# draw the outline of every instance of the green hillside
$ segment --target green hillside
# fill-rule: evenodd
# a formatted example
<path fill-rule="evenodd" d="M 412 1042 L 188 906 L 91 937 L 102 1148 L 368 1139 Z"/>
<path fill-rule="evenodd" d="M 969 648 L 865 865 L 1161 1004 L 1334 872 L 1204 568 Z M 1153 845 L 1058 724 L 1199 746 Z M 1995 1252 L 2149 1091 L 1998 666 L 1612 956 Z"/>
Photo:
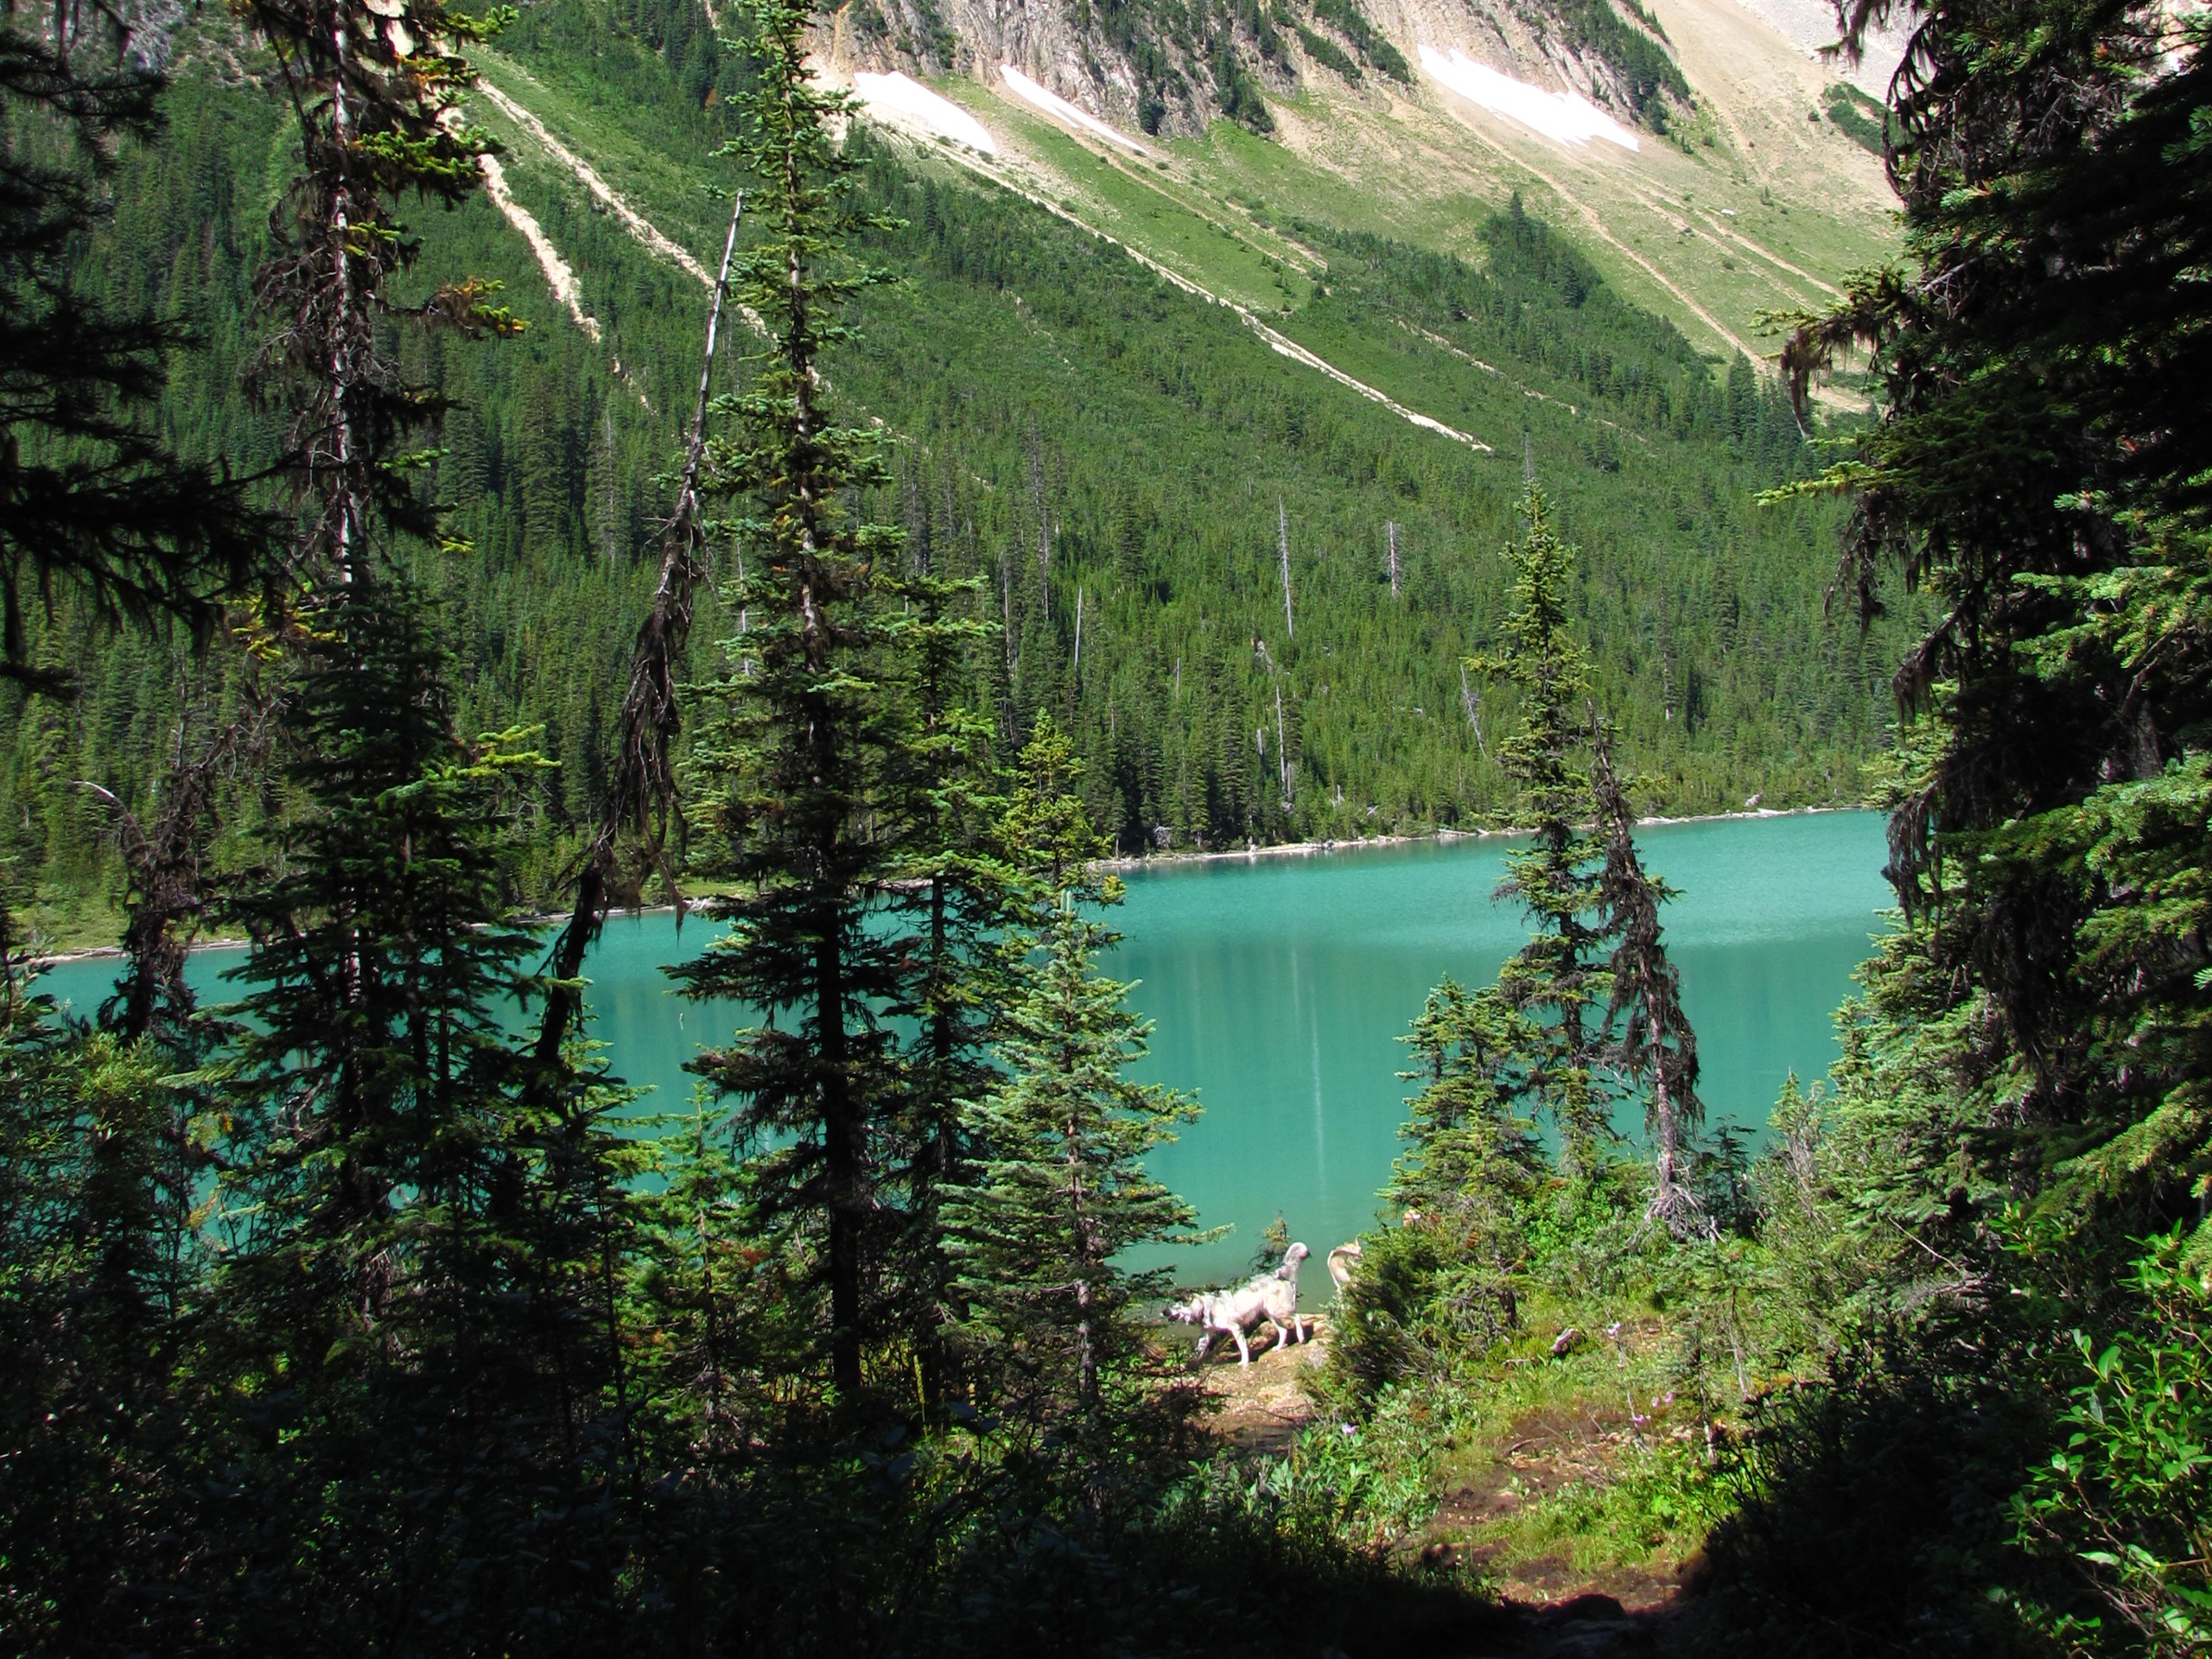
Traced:
<path fill-rule="evenodd" d="M 1703 358 L 1670 324 L 1623 301 L 1571 243 L 1512 204 L 1482 218 L 1478 264 L 1304 220 L 1282 232 L 1320 262 L 1281 290 L 1284 334 L 1403 405 L 1482 440 L 1485 453 L 1414 424 L 1271 348 L 1235 313 L 1168 284 L 1107 242 L 914 146 L 859 126 L 871 204 L 900 220 L 869 251 L 905 280 L 871 296 L 834 380 L 883 425 L 896 474 L 892 512 L 946 569 L 982 577 L 1005 645 L 969 664 L 1010 741 L 1050 709 L 1092 760 L 1093 807 L 1124 851 L 1416 830 L 1477 823 L 1508 798 L 1489 751 L 1515 711 L 1509 691 L 1462 681 L 1460 658 L 1487 645 L 1499 613 L 1511 505 L 1531 462 L 1586 553 L 1578 605 L 1593 645 L 1598 684 L 1655 809 L 1677 812 L 1857 800 L 1859 761 L 1881 740 L 1890 647 L 1824 620 L 1821 587 L 1836 518 L 1819 504 L 1760 509 L 1753 495 L 1812 464 L 1785 404 L 1751 365 Z M 524 241 L 486 200 L 418 216 L 423 283 L 485 276 L 533 326 L 496 347 L 408 339 L 412 366 L 458 404 L 429 481 L 471 547 L 428 573 L 462 665 L 465 724 L 538 723 L 560 767 L 518 849 L 524 888 L 543 893 L 592 797 L 696 352 L 706 292 L 697 278 L 646 247 L 541 142 L 480 98 L 474 110 L 505 143 L 507 186 L 575 271 L 595 344 L 557 303 Z M 188 318 L 210 349 L 179 357 L 168 419 L 186 448 L 251 469 L 271 447 L 236 378 L 265 207 L 287 163 L 284 124 L 265 96 L 208 73 L 206 46 L 187 53 L 162 147 L 129 158 L 93 272 L 115 294 L 149 297 Z M 702 259 L 720 244 L 720 90 L 738 83 L 695 10 L 555 0 L 512 29 L 490 73 L 641 216 Z M 161 647 L 92 633 L 64 609 L 41 648 L 84 672 L 73 708 L 7 691 L 13 753 L 0 784 L 3 850 L 38 887 L 56 938 L 96 927 L 114 874 L 79 777 L 143 801 L 175 712 L 178 677 Z M 228 833 L 249 840 L 262 806 L 240 779 Z M 710 611 L 694 639 L 702 670 L 728 628 Z M 1265 276 L 1264 254 L 1216 232 L 1225 252 Z M 724 373 L 741 382 L 747 334 L 738 330 Z M 1286 626 L 1280 532 L 1287 543 L 1293 620 Z"/>

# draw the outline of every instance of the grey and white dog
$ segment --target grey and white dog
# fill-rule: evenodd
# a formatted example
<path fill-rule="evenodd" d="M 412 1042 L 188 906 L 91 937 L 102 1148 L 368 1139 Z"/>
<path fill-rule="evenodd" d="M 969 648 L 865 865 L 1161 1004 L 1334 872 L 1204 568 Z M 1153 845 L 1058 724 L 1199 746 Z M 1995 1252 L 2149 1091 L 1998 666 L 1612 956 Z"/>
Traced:
<path fill-rule="evenodd" d="M 1167 1318 L 1201 1327 L 1197 1356 L 1201 1362 L 1217 1335 L 1228 1335 L 1237 1344 L 1241 1364 L 1249 1365 L 1250 1351 L 1248 1333 L 1263 1323 L 1274 1328 L 1277 1344 L 1306 1340 L 1306 1326 L 1297 1309 L 1299 1267 L 1310 1253 L 1303 1243 L 1292 1243 L 1281 1267 L 1231 1290 L 1202 1293 L 1166 1310 Z"/>

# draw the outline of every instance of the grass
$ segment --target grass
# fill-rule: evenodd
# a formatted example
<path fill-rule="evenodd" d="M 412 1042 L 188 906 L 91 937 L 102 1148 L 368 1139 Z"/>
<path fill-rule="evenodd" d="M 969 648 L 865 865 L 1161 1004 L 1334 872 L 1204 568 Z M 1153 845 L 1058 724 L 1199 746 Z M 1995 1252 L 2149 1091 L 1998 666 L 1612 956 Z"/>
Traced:
<path fill-rule="evenodd" d="M 1656 1293 L 1630 1289 L 1606 1296 L 1536 1296 L 1516 1336 L 1456 1365 L 1449 1380 L 1418 1379 L 1386 1391 L 1338 1460 L 1364 1452 L 1365 1465 L 1338 1477 L 1341 1485 L 1378 1504 L 1373 1517 L 1339 1523 L 1402 1559 L 1449 1571 L 1466 1586 L 1522 1602 L 1558 1600 L 1596 1590 L 1636 1607 L 1662 1602 L 1696 1559 L 1704 1540 L 1736 1504 L 1728 1448 L 1732 1424 L 1696 1363 L 1695 1313 L 1658 1306 Z M 1343 1433 L 1333 1421 L 1306 1431 L 1315 1440 Z M 1421 1488 L 1419 1502 L 1405 1495 L 1409 1482 Z"/>
<path fill-rule="evenodd" d="M 121 940 L 125 918 L 113 893 L 97 890 L 70 892 L 59 889 L 34 895 L 29 902 L 16 905 L 16 919 L 31 956 L 41 957 L 115 946 Z"/>

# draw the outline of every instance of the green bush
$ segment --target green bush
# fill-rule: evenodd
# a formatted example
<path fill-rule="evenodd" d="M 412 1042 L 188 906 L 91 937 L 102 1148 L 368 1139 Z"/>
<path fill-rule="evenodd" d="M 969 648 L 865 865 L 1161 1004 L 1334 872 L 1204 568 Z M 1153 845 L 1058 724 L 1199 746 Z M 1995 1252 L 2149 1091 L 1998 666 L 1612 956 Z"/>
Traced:
<path fill-rule="evenodd" d="M 2180 1260 L 2179 1233 L 2134 1264 L 2139 1317 L 2101 1348 L 2086 1332 L 2074 1335 L 2088 1378 L 2071 1392 L 2071 1407 L 2060 1420 L 2068 1437 L 2014 1501 L 2021 1542 L 2033 1551 L 2068 1557 L 2087 1573 L 2101 1601 L 2118 1617 L 2047 1611 L 2042 1621 L 2075 1651 L 2197 1654 L 2212 1647 L 2212 1289 Z"/>

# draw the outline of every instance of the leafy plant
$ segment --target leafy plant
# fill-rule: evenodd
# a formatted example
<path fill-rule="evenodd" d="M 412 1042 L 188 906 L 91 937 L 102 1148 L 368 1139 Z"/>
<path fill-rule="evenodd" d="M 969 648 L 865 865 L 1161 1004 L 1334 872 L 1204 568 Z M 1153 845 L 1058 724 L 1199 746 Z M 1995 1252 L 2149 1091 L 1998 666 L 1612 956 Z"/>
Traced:
<path fill-rule="evenodd" d="M 2066 1555 L 2082 1567 L 2116 1618 L 2063 1610 L 2046 1611 L 2050 1628 L 2076 1651 L 2191 1655 L 2212 1646 L 2212 1285 L 2182 1261 L 2177 1233 L 2135 1263 L 2133 1293 L 2139 1300 L 2137 1318 L 2101 1345 L 2084 1332 L 2073 1337 L 2088 1377 L 2072 1390 L 2061 1424 L 2068 1437 L 2013 1502 L 2021 1541 L 2034 1550 Z"/>

